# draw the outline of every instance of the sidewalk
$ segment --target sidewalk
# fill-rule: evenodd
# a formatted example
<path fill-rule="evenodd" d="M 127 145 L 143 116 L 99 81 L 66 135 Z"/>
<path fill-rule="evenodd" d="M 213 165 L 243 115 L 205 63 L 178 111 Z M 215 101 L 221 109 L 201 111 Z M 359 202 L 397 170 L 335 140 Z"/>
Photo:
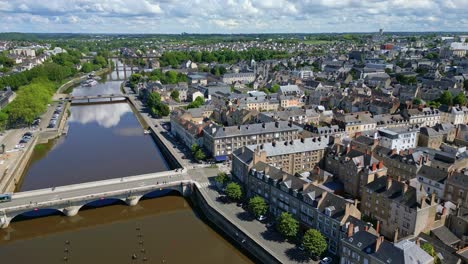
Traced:
<path fill-rule="evenodd" d="M 233 203 L 224 204 L 217 200 L 219 194 L 213 184 L 203 184 L 199 181 L 202 186 L 208 186 L 200 188 L 200 191 L 210 205 L 225 216 L 230 221 L 242 229 L 249 236 L 283 263 L 318 263 L 309 258 L 304 252 L 299 250 L 296 245 L 285 240 L 274 230 L 267 228 L 265 224 L 261 223 L 242 208 Z M 217 174 L 216 170 L 211 171 L 207 171 L 206 176 L 211 175 L 210 179 L 205 178 L 211 182 L 213 181 L 213 177 Z"/>

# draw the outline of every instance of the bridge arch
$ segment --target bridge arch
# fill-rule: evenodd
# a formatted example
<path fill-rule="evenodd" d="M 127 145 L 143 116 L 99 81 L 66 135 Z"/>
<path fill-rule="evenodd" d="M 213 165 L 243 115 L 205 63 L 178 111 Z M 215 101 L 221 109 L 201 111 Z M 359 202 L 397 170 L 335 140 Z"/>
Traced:
<path fill-rule="evenodd" d="M 182 194 L 180 190 L 172 188 L 161 188 L 147 192 L 141 196 L 140 200 L 143 200 L 156 198 L 166 196 L 170 194 L 176 194 L 180 196 L 182 196 Z"/>
<path fill-rule="evenodd" d="M 120 198 L 114 197 L 101 197 L 94 200 L 90 200 L 85 202 L 83 205 L 79 206 L 78 211 L 84 209 L 93 209 L 107 206 L 116 205 L 127 205 L 126 201 Z"/>
<path fill-rule="evenodd" d="M 66 216 L 65 215 L 62 210 L 54 208 L 35 208 L 28 211 L 23 212 L 12 217 L 10 221 L 9 220 L 10 224 L 12 222 L 26 220 L 56 215 L 62 216 Z"/>

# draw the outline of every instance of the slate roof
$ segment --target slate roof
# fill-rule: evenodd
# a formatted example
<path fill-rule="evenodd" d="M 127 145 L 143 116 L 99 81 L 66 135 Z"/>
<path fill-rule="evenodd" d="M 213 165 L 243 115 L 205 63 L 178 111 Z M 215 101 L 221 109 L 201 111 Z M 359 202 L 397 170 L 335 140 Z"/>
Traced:
<path fill-rule="evenodd" d="M 262 123 L 250 124 L 246 125 L 236 126 L 223 127 L 215 125 L 213 127 L 205 128 L 204 132 L 216 138 L 239 136 L 255 135 L 267 133 L 281 132 L 292 131 L 301 131 L 303 129 L 293 124 L 290 126 L 288 121 L 278 121 L 278 127 L 276 127 L 275 122 Z M 212 128 L 216 128 L 214 132 Z"/>

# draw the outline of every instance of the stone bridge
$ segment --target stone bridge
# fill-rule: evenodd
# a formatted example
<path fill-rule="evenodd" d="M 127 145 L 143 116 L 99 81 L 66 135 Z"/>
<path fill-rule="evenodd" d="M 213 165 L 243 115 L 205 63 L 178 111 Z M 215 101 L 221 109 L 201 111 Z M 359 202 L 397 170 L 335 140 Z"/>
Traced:
<path fill-rule="evenodd" d="M 14 218 L 25 213 L 48 209 L 56 210 L 67 216 L 75 216 L 81 208 L 90 203 L 101 200 L 112 199 L 120 200 L 131 206 L 136 205 L 143 196 L 159 191 L 170 190 L 178 191 L 181 195 L 186 196 L 191 193 L 193 186 L 196 182 L 192 181 L 188 176 L 185 169 L 176 169 L 178 170 L 154 173 L 86 183 L 43 189 L 12 194 L 12 200 L 9 202 L 0 203 L 0 228 L 6 228 Z"/>
<path fill-rule="evenodd" d="M 105 95 L 85 96 L 75 96 L 67 97 L 66 99 L 74 105 L 81 104 L 91 104 L 93 103 L 100 104 L 108 102 L 113 102 L 126 101 L 128 98 L 128 96 L 123 94 L 103 94 Z"/>

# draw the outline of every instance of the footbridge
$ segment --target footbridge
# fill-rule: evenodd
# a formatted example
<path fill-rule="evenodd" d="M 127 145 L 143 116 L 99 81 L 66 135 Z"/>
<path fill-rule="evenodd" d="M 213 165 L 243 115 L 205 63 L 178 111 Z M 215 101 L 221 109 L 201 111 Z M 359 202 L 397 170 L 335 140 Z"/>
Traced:
<path fill-rule="evenodd" d="M 198 184 L 188 176 L 186 169 L 175 169 L 177 170 L 133 176 L 107 180 L 43 189 L 12 194 L 12 201 L 0 203 L 0 228 L 7 228 L 12 220 L 16 217 L 25 213 L 48 209 L 56 210 L 66 216 L 75 216 L 83 206 L 96 201 L 108 199 L 115 199 L 120 200 L 131 206 L 136 205 L 143 196 L 159 191 L 170 190 L 178 191 L 181 195 L 186 196 L 192 192 L 193 184 Z"/>
<path fill-rule="evenodd" d="M 127 101 L 128 97 L 127 95 L 121 94 L 102 94 L 104 95 L 86 96 L 76 96 L 68 97 L 67 99 L 72 105 L 87 104 L 100 104 L 108 102 L 116 102 Z"/>

